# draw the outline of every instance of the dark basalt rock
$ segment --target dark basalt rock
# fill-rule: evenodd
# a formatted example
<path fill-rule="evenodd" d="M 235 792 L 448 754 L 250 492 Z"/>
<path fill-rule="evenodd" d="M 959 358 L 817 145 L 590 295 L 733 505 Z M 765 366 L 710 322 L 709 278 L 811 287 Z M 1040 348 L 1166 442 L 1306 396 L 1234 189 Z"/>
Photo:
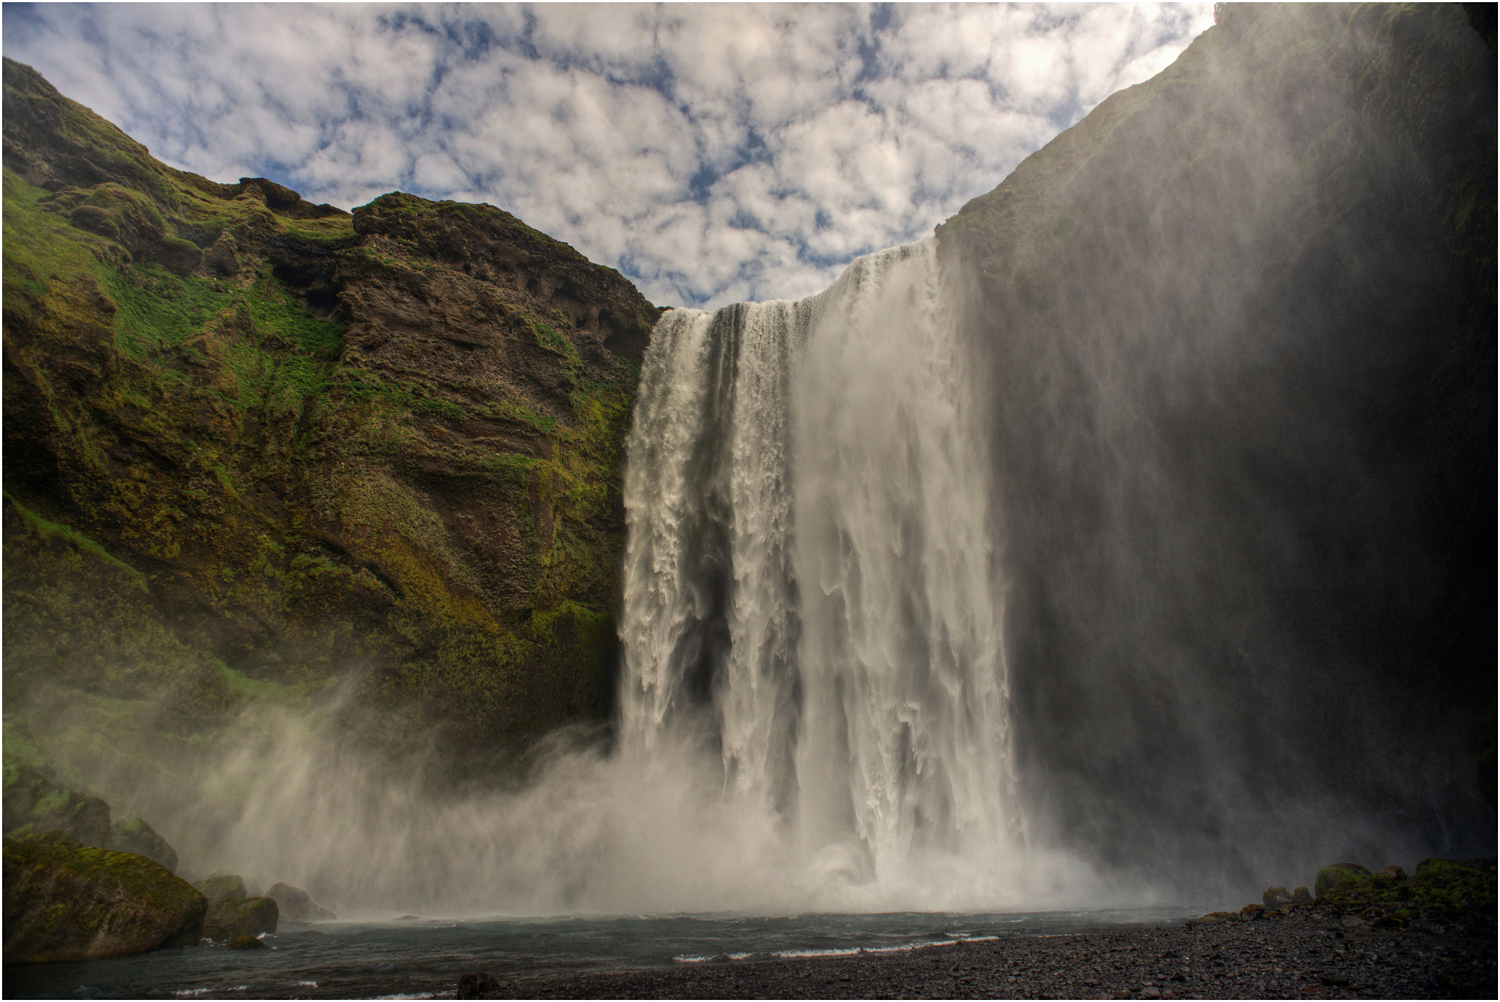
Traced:
<path fill-rule="evenodd" d="M 278 902 L 269 897 L 225 897 L 212 902 L 207 913 L 205 931 L 209 925 L 216 927 L 216 934 L 210 937 L 216 939 L 231 938 L 243 935 L 254 936 L 265 933 L 276 933 L 279 916 Z"/>
<path fill-rule="evenodd" d="M 231 898 L 243 899 L 249 896 L 246 884 L 241 876 L 220 874 L 194 882 L 193 886 L 205 895 L 210 905 L 222 899 Z"/>
<path fill-rule="evenodd" d="M 179 857 L 170 844 L 145 821 L 136 814 L 125 818 L 117 818 L 111 823 L 109 848 L 119 851 L 139 854 L 159 863 L 170 871 L 176 872 Z"/>
<path fill-rule="evenodd" d="M 230 949 L 249 950 L 270 949 L 263 941 L 254 935 L 240 935 L 229 939 L 224 945 Z"/>
<path fill-rule="evenodd" d="M 160 865 L 142 856 L 62 842 L 6 840 L 4 846 L 4 958 L 7 963 L 70 960 L 119 956 L 196 943 L 201 938 L 207 902 L 203 895 Z"/>
<path fill-rule="evenodd" d="M 333 912 L 318 905 L 306 890 L 278 882 L 267 891 L 267 897 L 276 901 L 282 917 L 289 921 L 305 922 L 334 920 L 336 916 Z"/>

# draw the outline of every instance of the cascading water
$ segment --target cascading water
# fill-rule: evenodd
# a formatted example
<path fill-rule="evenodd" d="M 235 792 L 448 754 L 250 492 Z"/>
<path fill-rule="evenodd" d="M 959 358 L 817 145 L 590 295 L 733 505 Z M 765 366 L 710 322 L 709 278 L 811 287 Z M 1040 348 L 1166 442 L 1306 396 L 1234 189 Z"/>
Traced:
<path fill-rule="evenodd" d="M 859 258 L 828 291 L 803 301 L 735 305 L 714 313 L 674 309 L 659 321 L 646 356 L 628 450 L 622 756 L 646 767 L 663 746 L 693 746 L 722 763 L 722 798 L 760 806 L 778 820 L 789 851 L 805 873 L 896 892 L 937 874 L 985 883 L 1011 868 L 1022 835 L 1014 797 L 1000 598 L 992 569 L 985 468 L 933 239 Z"/>
<path fill-rule="evenodd" d="M 340 742 L 316 714 L 245 718 L 237 752 L 221 755 L 201 780 L 205 791 L 245 791 L 227 823 L 210 796 L 178 823 L 218 853 L 203 866 L 308 887 L 343 915 L 436 911 L 476 915 L 1008 911 L 1147 901 L 1144 889 L 1101 880 L 1085 862 L 1043 846 L 1044 833 L 1024 832 L 1014 785 L 1000 591 L 985 488 L 992 482 L 971 407 L 970 370 L 947 313 L 948 293 L 931 240 L 858 259 L 827 292 L 797 303 L 739 304 L 714 313 L 674 310 L 660 319 L 646 356 L 628 448 L 622 724 L 616 753 L 561 735 L 537 752 L 530 783 L 452 798 L 423 789 L 420 769 L 398 770 Z"/>

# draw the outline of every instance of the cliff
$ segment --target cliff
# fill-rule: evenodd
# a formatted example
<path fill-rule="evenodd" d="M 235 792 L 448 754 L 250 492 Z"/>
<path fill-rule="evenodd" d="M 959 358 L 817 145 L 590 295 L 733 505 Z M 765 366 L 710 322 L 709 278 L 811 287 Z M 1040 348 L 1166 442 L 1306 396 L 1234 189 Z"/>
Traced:
<path fill-rule="evenodd" d="M 1006 618 L 1018 746 L 1039 815 L 1108 860 L 1186 875 L 1196 866 L 1248 880 L 1279 862 L 1432 845 L 1477 855 L 1494 838 L 1493 792 L 1495 732 L 1496 290 L 1495 54 L 1455 5 L 1224 5 L 1216 23 L 1158 77 L 1114 95 L 938 229 L 944 259 L 966 274 L 968 332 L 979 353 L 1011 589 Z"/>
<path fill-rule="evenodd" d="M 338 706 L 343 722 L 387 744 L 440 747 L 448 764 L 477 766 L 562 724 L 606 720 L 613 699 L 624 436 L 641 356 L 658 312 L 625 279 L 496 208 L 388 194 L 349 214 L 259 178 L 225 185 L 173 169 L 23 65 L 4 61 L 4 687 L 6 747 L 119 790 L 169 779 L 180 752 L 202 746 L 250 703 Z"/>

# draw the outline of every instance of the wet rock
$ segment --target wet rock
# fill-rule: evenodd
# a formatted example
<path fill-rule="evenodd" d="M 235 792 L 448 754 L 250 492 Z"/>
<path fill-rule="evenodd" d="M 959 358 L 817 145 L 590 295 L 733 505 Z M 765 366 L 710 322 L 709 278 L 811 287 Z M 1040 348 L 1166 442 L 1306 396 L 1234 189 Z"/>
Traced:
<path fill-rule="evenodd" d="M 254 935 L 276 932 L 279 914 L 277 903 L 269 897 L 246 897 L 242 898 L 222 898 L 210 904 L 206 922 L 224 930 L 224 936 L 215 938 L 231 938 L 243 935 Z"/>
<path fill-rule="evenodd" d="M 270 948 L 263 941 L 255 936 L 246 934 L 234 937 L 228 940 L 224 945 L 230 949 L 253 950 Z"/>
<path fill-rule="evenodd" d="M 1239 921 L 1239 916 L 1234 913 L 1223 911 L 1216 911 L 1204 915 L 1187 923 L 1188 927 L 1203 925 L 1214 925 Z"/>
<path fill-rule="evenodd" d="M 244 880 L 238 875 L 219 874 L 193 883 L 194 887 L 201 891 L 211 904 L 223 898 L 246 898 L 248 894 Z"/>
<path fill-rule="evenodd" d="M 40 836 L 29 840 L 4 840 L 4 960 L 8 963 L 70 960 L 120 956 L 197 943 L 201 936 L 208 902 L 201 893 L 156 862 L 137 854 L 118 852 Z"/>
<path fill-rule="evenodd" d="M 1315 879 L 1314 894 L 1320 897 L 1326 894 L 1336 894 L 1363 886 L 1369 882 L 1372 876 L 1369 870 L 1357 863 L 1341 863 L 1323 867 L 1319 870 Z"/>
<path fill-rule="evenodd" d="M 493 976 L 485 972 L 477 972 L 464 975 L 459 979 L 457 991 L 457 999 L 481 999 L 496 998 L 501 989 L 506 986 Z"/>
<path fill-rule="evenodd" d="M 279 907 L 282 918 L 288 921 L 306 922 L 311 921 L 327 921 L 335 919 L 336 915 L 331 911 L 318 905 L 306 890 L 279 882 L 269 889 L 266 896 L 274 900 Z"/>
<path fill-rule="evenodd" d="M 1299 886 L 1293 891 L 1292 898 L 1293 905 L 1300 905 L 1311 904 L 1313 899 L 1306 886 Z"/>
<path fill-rule="evenodd" d="M 228 930 L 220 926 L 214 925 L 206 922 L 203 928 L 202 938 L 208 939 L 212 941 L 221 942 L 230 938 Z"/>
<path fill-rule="evenodd" d="M 4 771 L 3 820 L 5 834 L 14 838 L 45 831 L 61 831 L 77 839 L 85 846 L 106 847 L 110 841 L 110 807 L 104 800 L 62 788 L 39 769 L 28 765 L 7 765 Z"/>
<path fill-rule="evenodd" d="M 1272 910 L 1286 907 L 1294 903 L 1293 895 L 1283 887 L 1275 886 L 1267 889 L 1263 894 L 1263 904 L 1265 909 Z"/>
<path fill-rule="evenodd" d="M 169 843 L 138 815 L 133 814 L 126 818 L 115 819 L 110 826 L 110 843 L 107 847 L 117 851 L 134 853 L 145 856 L 175 873 L 179 858 Z"/>
<path fill-rule="evenodd" d="M 1241 919 L 1253 921 L 1262 918 L 1266 910 L 1262 905 L 1251 903 L 1243 907 L 1239 913 Z"/>
<path fill-rule="evenodd" d="M 1397 865 L 1392 865 L 1384 868 L 1383 873 L 1398 883 L 1404 883 L 1409 879 L 1403 868 Z"/>

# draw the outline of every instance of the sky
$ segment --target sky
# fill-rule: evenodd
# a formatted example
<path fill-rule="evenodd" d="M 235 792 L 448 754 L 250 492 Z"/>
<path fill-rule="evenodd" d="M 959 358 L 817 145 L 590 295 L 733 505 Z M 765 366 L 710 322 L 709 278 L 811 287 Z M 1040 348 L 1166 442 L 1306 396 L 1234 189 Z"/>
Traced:
<path fill-rule="evenodd" d="M 311 199 L 350 209 L 390 190 L 496 205 L 627 276 L 658 305 L 717 307 L 734 301 L 800 297 L 822 290 L 855 256 L 921 238 L 970 199 L 995 188 L 1017 164 L 1112 93 L 1157 74 L 1212 22 L 1212 4 L 873 5 L 609 4 L 4 4 L 3 54 L 34 67 L 58 89 L 118 125 L 168 164 L 222 181 L 264 175 Z"/>

